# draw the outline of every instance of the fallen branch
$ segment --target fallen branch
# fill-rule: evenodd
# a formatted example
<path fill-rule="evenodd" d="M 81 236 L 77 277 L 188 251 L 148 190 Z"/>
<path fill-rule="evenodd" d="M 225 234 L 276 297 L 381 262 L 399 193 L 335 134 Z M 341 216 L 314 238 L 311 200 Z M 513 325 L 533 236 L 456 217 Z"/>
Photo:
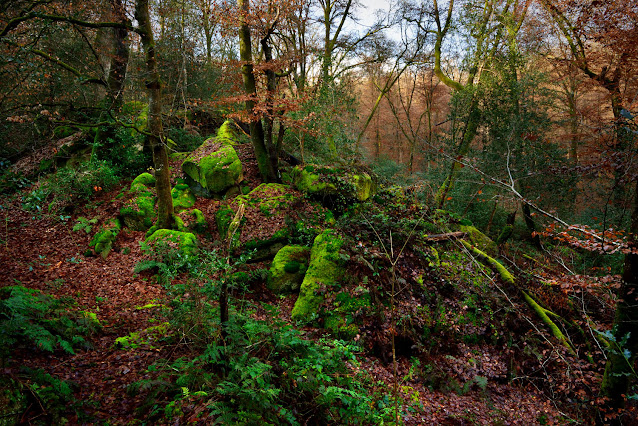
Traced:
<path fill-rule="evenodd" d="M 447 233 L 439 234 L 428 235 L 424 236 L 424 240 L 428 242 L 435 242 L 453 240 L 466 238 L 469 234 L 466 232 L 459 231 L 457 232 L 451 232 Z"/>
<path fill-rule="evenodd" d="M 483 252 L 464 240 L 460 242 L 477 257 L 479 261 L 497 273 L 503 281 L 517 287 L 522 294 L 524 299 L 530 307 L 549 328 L 553 336 L 559 340 L 568 350 L 573 355 L 577 355 L 573 347 L 567 338 L 558 327 L 554 321 L 549 316 L 562 319 L 560 316 L 548 310 L 541 306 L 523 290 L 516 286 L 515 277 L 507 268 L 495 259 Z"/>

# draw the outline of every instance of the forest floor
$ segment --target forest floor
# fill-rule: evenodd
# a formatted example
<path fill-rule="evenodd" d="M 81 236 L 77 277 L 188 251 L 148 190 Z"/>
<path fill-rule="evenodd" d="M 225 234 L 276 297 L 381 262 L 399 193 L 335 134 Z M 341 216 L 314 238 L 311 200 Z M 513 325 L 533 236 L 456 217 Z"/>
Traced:
<path fill-rule="evenodd" d="M 156 307 L 167 303 L 167 290 L 149 273 L 134 274 L 133 270 L 144 256 L 140 246 L 144 233 L 123 229 L 118 238 L 116 247 L 105 260 L 99 256 L 83 256 L 92 234 L 71 230 L 78 217 L 114 217 L 119 207 L 110 201 L 122 186 L 107 193 L 102 193 L 88 205 L 78 206 L 66 220 L 25 211 L 17 200 L 4 205 L 0 257 L 2 287 L 18 284 L 60 298 L 75 299 L 74 310 L 95 312 L 102 326 L 101 331 L 89 338 L 90 348 L 77 350 L 73 355 L 58 350 L 54 352 L 37 351 L 30 345 L 16 346 L 3 366 L 3 374 L 29 386 L 21 374 L 22 367 L 42 370 L 72 384 L 75 405 L 55 418 L 33 394 L 28 410 L 20 414 L 19 422 L 23 424 L 55 423 L 63 418 L 71 424 L 132 424 L 144 418 L 145 394 L 127 394 L 128 385 L 154 377 L 147 367 L 160 360 L 169 360 L 188 355 L 191 350 L 186 343 L 149 345 L 123 350 L 116 343 L 116 338 L 145 330 L 162 322 L 162 311 Z M 360 354 L 358 368 L 366 371 L 390 394 L 396 384 L 402 397 L 401 417 L 405 424 L 481 425 L 496 424 L 551 424 L 588 423 L 590 418 L 585 406 L 594 404 L 580 402 L 571 409 L 566 399 L 552 398 L 545 385 L 538 385 L 533 373 L 521 372 L 520 377 L 506 377 L 518 355 L 515 349 L 484 344 L 467 346 L 460 343 L 451 351 L 431 350 L 430 363 L 445 372 L 440 377 L 465 377 L 466 388 L 461 392 L 440 385 L 435 388 L 413 373 L 414 362 L 412 357 L 399 353 L 395 375 L 388 346 L 381 357 L 378 350 Z M 249 296 L 252 300 L 277 305 L 282 319 L 289 322 L 295 295 L 285 298 L 275 297 L 261 282 L 253 285 Z M 212 214 L 218 201 L 199 199 L 197 207 L 205 213 L 213 230 Z M 181 420 L 170 420 L 171 424 L 196 423 L 195 414 L 200 411 L 198 407 L 186 407 Z M 246 179 L 253 188 L 258 183 L 254 167 Z M 479 375 L 489 377 L 488 384 L 470 382 Z M 308 329 L 309 336 L 320 335 L 322 331 Z M 260 263 L 251 267 L 267 268 L 269 263 Z M 364 324 L 362 328 L 379 328 L 374 324 Z M 572 380 L 582 380 L 582 375 L 575 374 Z"/>

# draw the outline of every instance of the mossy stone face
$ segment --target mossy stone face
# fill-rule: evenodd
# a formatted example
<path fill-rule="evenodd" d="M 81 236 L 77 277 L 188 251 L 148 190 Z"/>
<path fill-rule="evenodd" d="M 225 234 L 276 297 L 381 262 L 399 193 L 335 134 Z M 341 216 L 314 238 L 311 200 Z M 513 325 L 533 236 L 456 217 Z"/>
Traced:
<path fill-rule="evenodd" d="M 152 174 L 148 173 L 142 173 L 135 178 L 132 182 L 130 187 L 131 191 L 145 191 L 152 187 L 154 187 L 156 183 L 156 179 Z"/>
<path fill-rule="evenodd" d="M 314 173 L 314 168 L 311 166 L 302 167 L 298 166 L 291 170 L 290 177 L 295 187 L 301 191 L 310 194 L 322 194 L 328 192 L 335 192 L 336 188 L 333 184 L 321 181 L 321 178 L 318 174 Z"/>
<path fill-rule="evenodd" d="M 171 191 L 173 202 L 173 206 L 176 212 L 183 210 L 188 209 L 194 206 L 196 202 L 196 198 L 190 189 L 188 185 L 184 184 L 177 184 Z"/>
<path fill-rule="evenodd" d="M 238 184 L 243 178 L 243 168 L 235 150 L 231 145 L 219 143 L 213 138 L 207 140 L 196 150 L 190 155 L 186 159 L 182 165 L 182 169 L 190 180 L 189 185 L 194 192 L 207 197 L 213 197 L 224 193 L 230 188 Z"/>
<path fill-rule="evenodd" d="M 207 233 L 208 229 L 208 224 L 201 210 L 197 209 L 185 210 L 175 215 L 175 225 L 178 231 L 195 233 L 202 235 Z"/>
<path fill-rule="evenodd" d="M 160 241 L 169 245 L 169 247 L 179 250 L 185 256 L 190 256 L 196 254 L 198 250 L 198 244 L 197 239 L 194 234 L 191 233 L 165 229 L 159 229 L 146 239 L 146 243 L 154 247 Z"/>
<path fill-rule="evenodd" d="M 230 120 L 226 120 L 218 130 L 216 134 L 216 138 L 219 142 L 226 143 L 232 145 L 236 145 L 239 141 L 236 129 L 234 123 Z"/>
<path fill-rule="evenodd" d="M 268 288 L 276 294 L 280 294 L 291 293 L 299 290 L 307 269 L 310 255 L 310 248 L 303 246 L 288 245 L 279 250 L 272 262 L 269 272 L 267 283 Z"/>
<path fill-rule="evenodd" d="M 374 193 L 375 186 L 372 179 L 370 175 L 366 173 L 359 174 L 354 174 L 350 176 L 350 180 L 354 187 L 355 195 L 358 201 L 362 202 L 368 200 Z"/>
<path fill-rule="evenodd" d="M 336 286 L 342 281 L 346 271 L 340 255 L 340 250 L 343 244 L 343 240 L 333 230 L 327 229 L 316 237 L 311 252 L 310 264 L 301 286 L 299 296 L 292 311 L 292 320 L 310 321 L 314 316 L 319 314 L 319 308 L 324 299 L 323 293 L 329 289 Z"/>
<path fill-rule="evenodd" d="M 153 189 L 155 182 L 155 177 L 148 173 L 143 173 L 134 179 L 128 192 L 129 199 L 124 205 L 120 211 L 120 216 L 122 217 L 125 226 L 133 230 L 144 231 L 152 227 L 156 217 L 155 210 L 155 204 L 156 198 Z"/>
<path fill-rule="evenodd" d="M 100 254 L 104 258 L 106 258 L 110 252 L 113 244 L 118 236 L 122 226 L 120 221 L 117 219 L 109 219 L 103 226 L 94 236 L 88 245 L 93 248 L 95 254 Z"/>

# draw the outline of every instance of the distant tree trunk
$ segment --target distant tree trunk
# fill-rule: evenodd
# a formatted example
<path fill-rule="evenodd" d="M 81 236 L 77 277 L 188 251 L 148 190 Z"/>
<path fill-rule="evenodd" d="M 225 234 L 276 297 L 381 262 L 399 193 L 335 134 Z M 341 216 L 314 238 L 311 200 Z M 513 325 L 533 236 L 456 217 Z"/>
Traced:
<path fill-rule="evenodd" d="M 635 379 L 636 373 L 634 369 L 635 360 L 638 353 L 638 253 L 638 193 L 638 182 L 637 180 L 635 198 L 628 242 L 630 252 L 625 256 L 624 269 L 622 277 L 622 283 L 619 292 L 614 321 L 614 332 L 616 343 L 620 342 L 623 338 L 628 337 L 626 343 L 621 347 L 612 345 L 613 350 L 609 354 L 603 378 L 601 390 L 602 396 L 609 398 L 606 408 L 617 409 L 624 408 L 630 382 Z M 625 350 L 629 351 L 628 358 L 625 358 Z M 620 424 L 620 419 L 616 419 L 616 424 Z"/>
<path fill-rule="evenodd" d="M 117 112 L 121 107 L 123 102 L 123 98 L 122 94 L 124 86 L 129 58 L 129 49 L 128 30 L 124 28 L 113 28 L 113 54 L 107 80 L 108 90 L 108 94 L 110 102 L 110 107 Z M 129 24 L 126 12 L 121 0 L 112 0 L 113 11 L 118 22 Z"/>
<path fill-rule="evenodd" d="M 148 130 L 151 135 L 148 138 L 152 153 L 155 171 L 157 196 L 158 200 L 158 218 L 156 224 L 157 228 L 172 228 L 174 217 L 174 212 L 171 193 L 170 174 L 166 145 L 162 140 L 161 103 L 161 80 L 157 68 L 154 41 L 149 13 L 148 0 L 137 0 L 135 11 L 135 16 L 139 25 L 139 31 L 146 56 L 146 63 L 147 79 L 145 83 L 149 97 Z"/>
<path fill-rule="evenodd" d="M 246 20 L 246 17 L 249 11 L 249 0 L 238 0 L 238 6 L 241 12 L 239 36 L 240 58 L 243 64 L 241 69 L 245 93 L 248 97 L 245 103 L 245 108 L 250 120 L 250 131 L 252 144 L 256 155 L 259 169 L 262 179 L 267 182 L 277 182 L 277 173 L 270 159 L 268 151 L 264 142 L 265 138 L 263 126 L 260 117 L 256 117 L 254 112 L 255 102 L 257 95 L 255 78 L 253 71 L 250 30 Z"/>

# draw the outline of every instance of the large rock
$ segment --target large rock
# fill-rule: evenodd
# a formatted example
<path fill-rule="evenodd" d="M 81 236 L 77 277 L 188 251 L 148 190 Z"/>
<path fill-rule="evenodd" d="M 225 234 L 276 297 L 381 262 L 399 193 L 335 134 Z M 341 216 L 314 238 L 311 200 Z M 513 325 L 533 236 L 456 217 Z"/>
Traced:
<path fill-rule="evenodd" d="M 224 195 L 228 189 L 235 186 L 243 180 L 243 172 L 242 165 L 232 144 L 236 143 L 236 138 L 229 128 L 230 124 L 221 127 L 217 137 L 207 139 L 202 145 L 190 154 L 182 164 L 182 170 L 186 174 L 188 183 L 192 190 L 198 195 L 210 198 L 218 197 Z"/>
<path fill-rule="evenodd" d="M 343 240 L 333 230 L 327 229 L 315 238 L 311 251 L 310 263 L 301 286 L 299 296 L 292 311 L 292 320 L 308 321 L 320 314 L 319 309 L 321 304 L 324 300 L 324 293 L 342 282 L 346 272 L 343 260 L 340 254 L 340 250 L 343 244 Z"/>
<path fill-rule="evenodd" d="M 362 202 L 367 200 L 375 193 L 376 187 L 375 183 L 370 175 L 366 172 L 355 172 L 334 168 L 308 165 L 304 167 L 298 165 L 290 171 L 289 176 L 293 185 L 302 192 L 320 199 L 327 200 L 332 200 L 332 204 L 339 198 L 345 203 L 354 202 Z"/>
<path fill-rule="evenodd" d="M 310 249 L 304 246 L 288 245 L 279 250 L 272 262 L 269 272 L 267 283 L 268 288 L 276 294 L 284 294 L 298 291 L 303 280 L 307 269 L 310 255 Z"/>
<path fill-rule="evenodd" d="M 168 250 L 176 250 L 180 252 L 182 256 L 190 256 L 196 254 L 198 250 L 198 244 L 197 239 L 194 234 L 180 231 L 165 229 L 159 229 L 146 239 L 146 244 L 157 249 L 158 244 L 166 245 Z"/>
<path fill-rule="evenodd" d="M 134 179 L 126 195 L 128 199 L 120 211 L 120 216 L 122 217 L 125 226 L 133 230 L 144 231 L 152 227 L 156 217 L 155 208 L 156 197 L 154 191 L 155 177 L 148 173 L 143 173 Z"/>

